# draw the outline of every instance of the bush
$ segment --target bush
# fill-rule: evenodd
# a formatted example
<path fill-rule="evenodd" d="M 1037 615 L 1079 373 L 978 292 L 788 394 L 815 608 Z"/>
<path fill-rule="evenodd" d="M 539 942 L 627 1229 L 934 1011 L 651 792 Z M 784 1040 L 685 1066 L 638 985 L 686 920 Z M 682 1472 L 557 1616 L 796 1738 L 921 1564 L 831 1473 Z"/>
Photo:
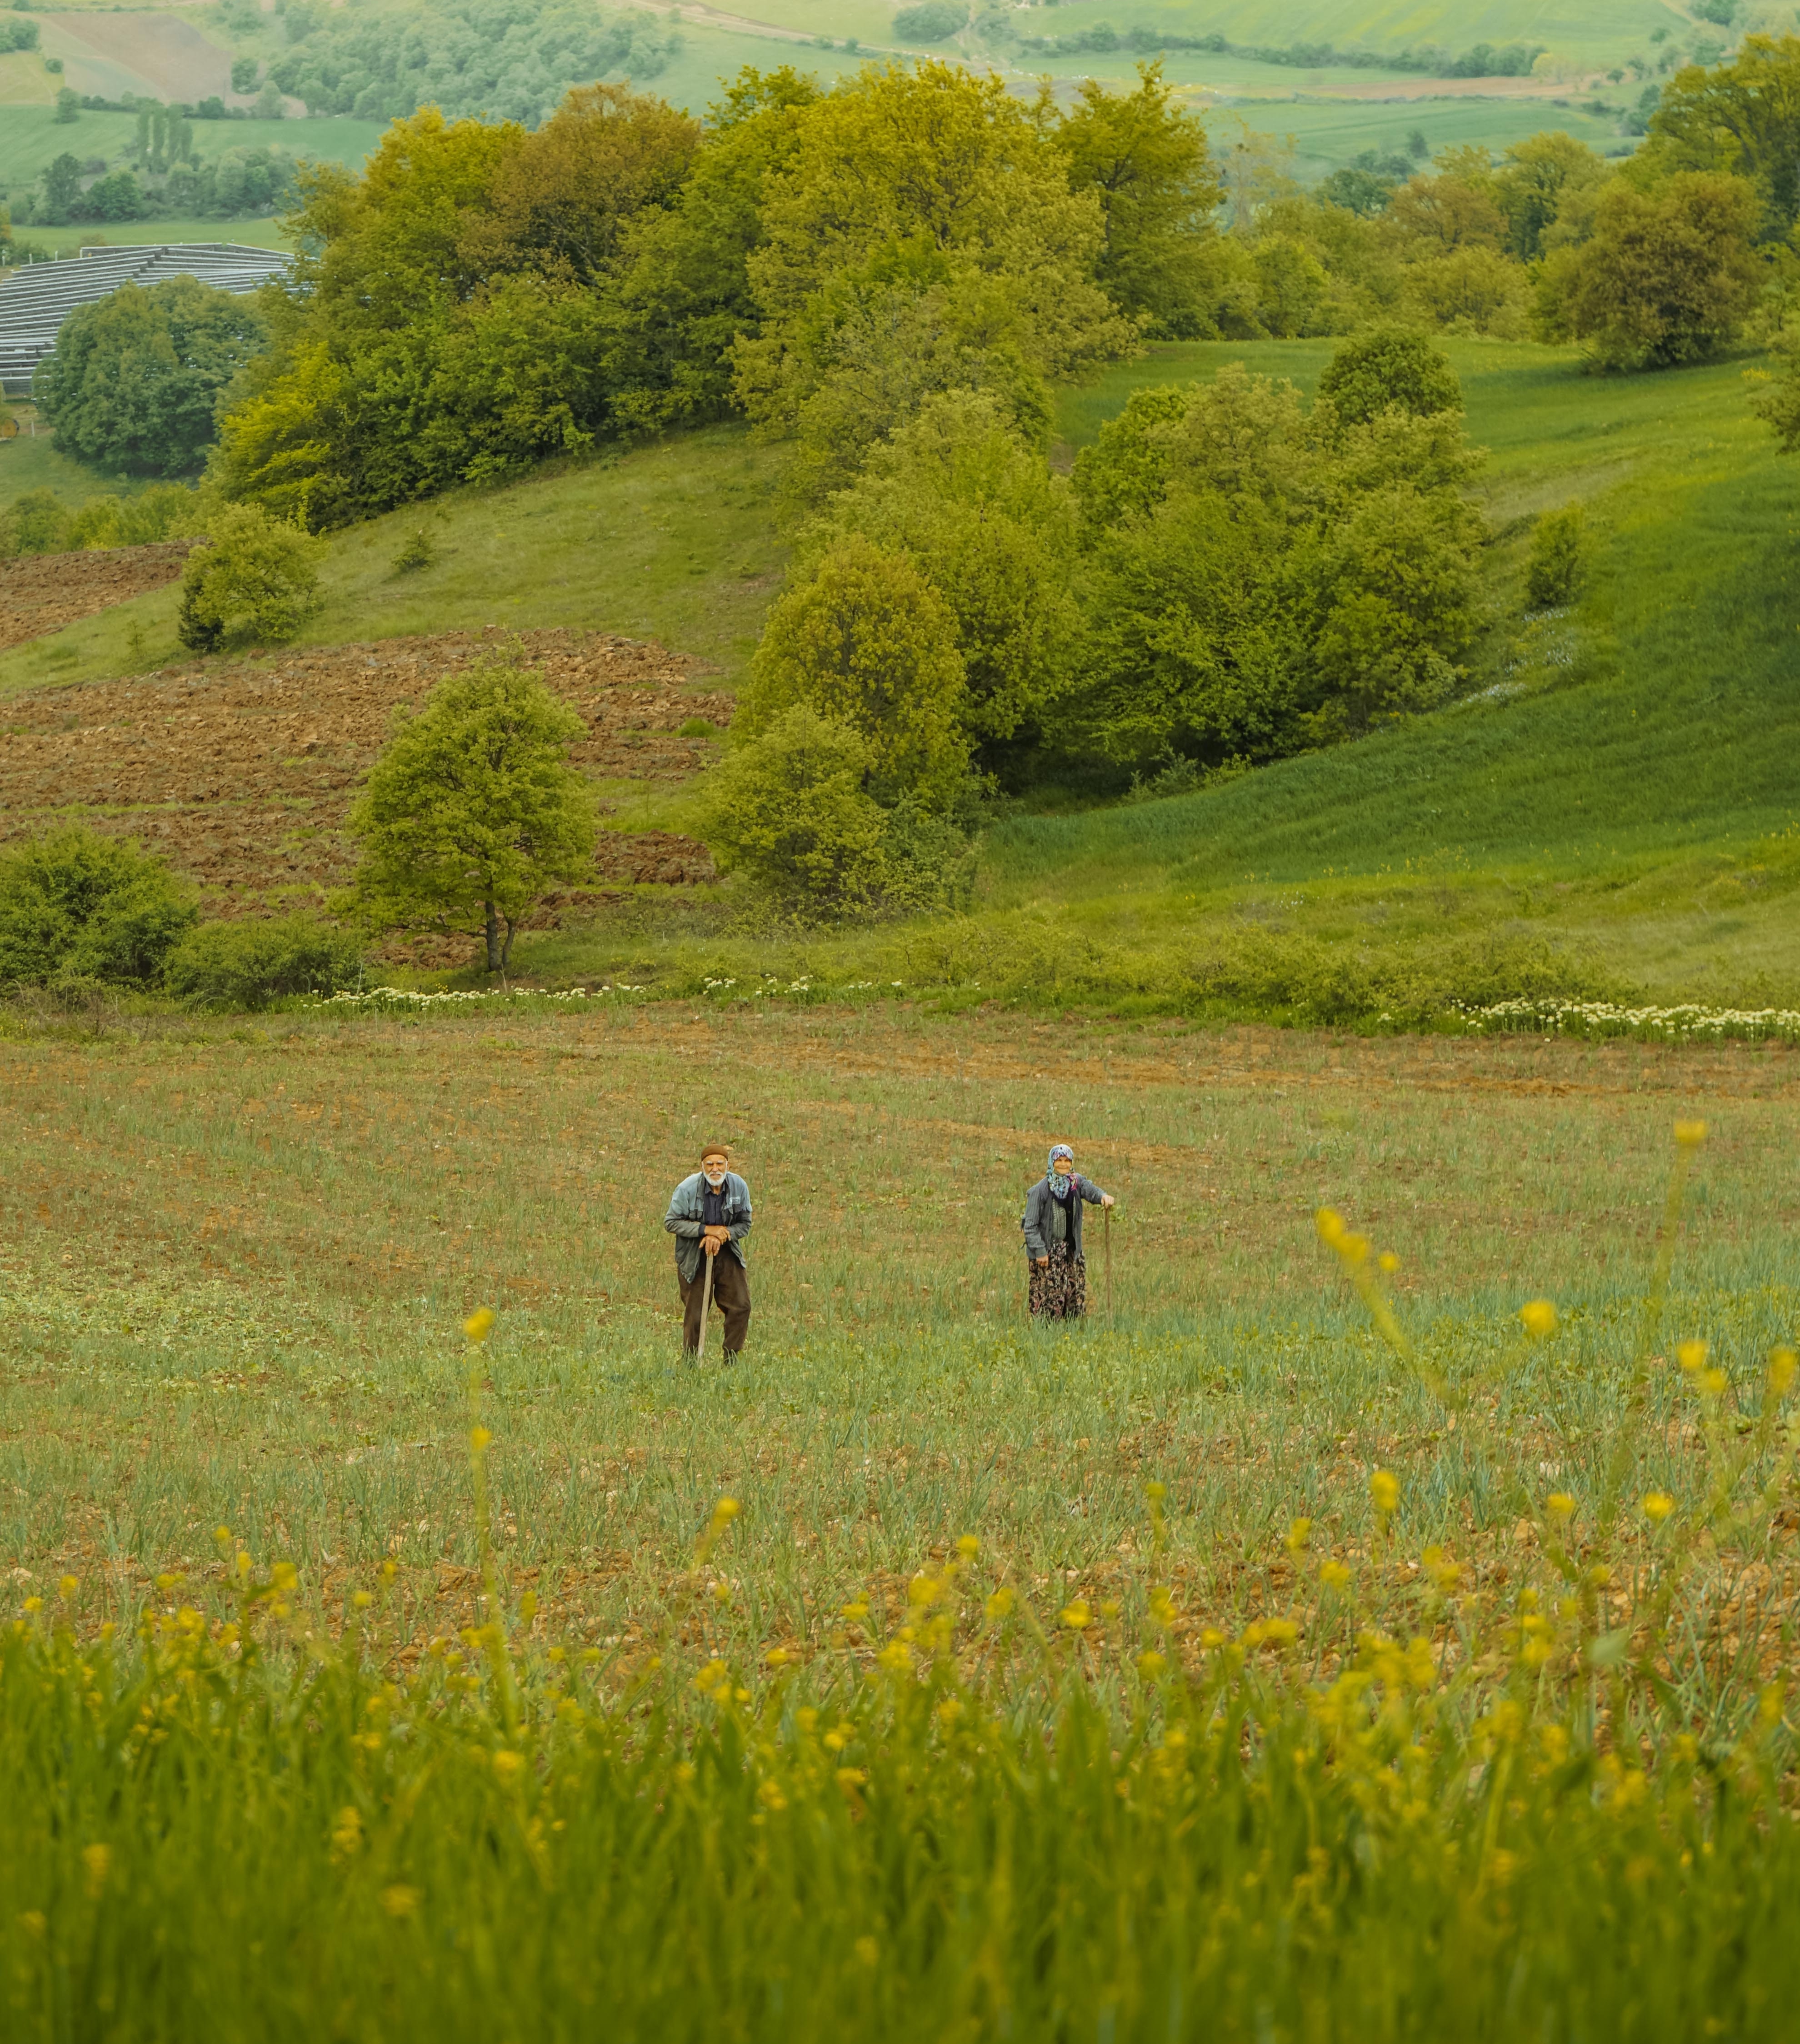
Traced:
<path fill-rule="evenodd" d="M 67 550 L 71 514 L 52 489 L 40 488 L 21 494 L 0 516 L 0 558 L 52 553 Z"/>
<path fill-rule="evenodd" d="M 105 838 L 82 826 L 68 826 L 0 854 L 0 984 L 41 984 L 72 976 L 123 985 L 148 986 L 157 979 L 174 945 L 198 919 L 190 890 L 160 862 L 132 844 Z"/>
<path fill-rule="evenodd" d="M 1376 327 L 1340 344 L 1319 378 L 1318 397 L 1330 401 L 1340 420 L 1346 425 L 1367 424 L 1383 411 L 1396 409 L 1422 417 L 1464 409 L 1460 382 L 1446 358 L 1420 333 L 1392 325 Z"/>
<path fill-rule="evenodd" d="M 355 981 L 361 963 L 361 946 L 355 936 L 302 912 L 272 920 L 204 923 L 190 931 L 173 949 L 165 965 L 164 985 L 170 993 L 200 1005 L 259 1011 L 281 997 L 316 992 L 331 993 Z"/>
<path fill-rule="evenodd" d="M 900 9 L 892 17 L 892 33 L 902 41 L 930 43 L 945 40 L 961 31 L 969 19 L 968 8 L 955 0 L 919 0 L 919 3 Z"/>
<path fill-rule="evenodd" d="M 1576 504 L 1540 515 L 1534 528 L 1527 572 L 1526 594 L 1529 607 L 1535 611 L 1557 608 L 1571 601 L 1580 580 L 1584 551 L 1583 516 L 1581 505 Z"/>
<path fill-rule="evenodd" d="M 255 505 L 234 505 L 213 516 L 210 544 L 196 549 L 184 564 L 177 628 L 182 644 L 198 652 L 215 651 L 231 631 L 245 628 L 258 639 L 279 640 L 290 636 L 322 604 L 317 563 L 324 551 L 324 543 L 270 517 Z"/>

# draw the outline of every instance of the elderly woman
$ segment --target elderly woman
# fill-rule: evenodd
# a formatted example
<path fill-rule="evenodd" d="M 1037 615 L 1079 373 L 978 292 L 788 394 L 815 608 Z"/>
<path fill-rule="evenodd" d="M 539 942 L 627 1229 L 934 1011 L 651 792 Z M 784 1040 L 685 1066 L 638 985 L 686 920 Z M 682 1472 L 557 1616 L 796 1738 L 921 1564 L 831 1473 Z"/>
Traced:
<path fill-rule="evenodd" d="M 1061 1319 L 1083 1315 L 1087 1307 L 1085 1267 L 1082 1248 L 1082 1207 L 1092 1202 L 1109 1209 L 1115 1204 L 1111 1197 L 1076 1173 L 1073 1151 L 1067 1143 L 1057 1143 L 1050 1151 L 1046 1176 L 1029 1191 L 1021 1224 L 1029 1259 L 1028 1312 L 1034 1316 Z"/>

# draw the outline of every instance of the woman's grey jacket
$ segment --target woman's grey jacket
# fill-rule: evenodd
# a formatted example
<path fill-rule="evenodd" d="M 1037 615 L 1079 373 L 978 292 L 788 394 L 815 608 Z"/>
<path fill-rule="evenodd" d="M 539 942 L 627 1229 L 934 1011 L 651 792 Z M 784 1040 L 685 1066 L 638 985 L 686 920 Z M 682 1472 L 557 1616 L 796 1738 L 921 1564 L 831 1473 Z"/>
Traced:
<path fill-rule="evenodd" d="M 1028 1255 L 1035 1260 L 1049 1256 L 1054 1236 L 1054 1198 L 1048 1175 L 1030 1189 L 1021 1223 Z M 1070 1253 L 1077 1258 L 1082 1254 L 1082 1203 L 1098 1203 L 1105 1197 L 1101 1189 L 1077 1174 L 1073 1175 L 1073 1188 L 1078 1197 L 1070 1204 Z"/>
<path fill-rule="evenodd" d="M 696 1172 L 684 1180 L 675 1189 L 664 1223 L 665 1230 L 676 1236 L 676 1259 L 682 1282 L 691 1284 L 701 1264 L 701 1239 L 704 1234 L 704 1201 L 707 1189 L 704 1174 Z M 723 1224 L 729 1229 L 729 1241 L 740 1263 L 748 1266 L 745 1239 L 751 1227 L 751 1201 L 746 1182 L 735 1173 L 727 1172 L 722 1189 L 724 1197 Z"/>

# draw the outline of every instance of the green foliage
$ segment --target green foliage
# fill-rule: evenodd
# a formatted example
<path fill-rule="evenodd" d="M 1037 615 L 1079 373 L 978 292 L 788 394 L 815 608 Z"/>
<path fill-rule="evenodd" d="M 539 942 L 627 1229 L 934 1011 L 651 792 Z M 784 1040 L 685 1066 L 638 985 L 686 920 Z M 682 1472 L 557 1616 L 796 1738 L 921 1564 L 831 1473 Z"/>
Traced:
<path fill-rule="evenodd" d="M 892 25 L 893 35 L 903 42 L 933 42 L 943 40 L 962 30 L 969 19 L 969 9 L 958 0 L 918 0 L 918 3 L 900 8 L 893 16 Z"/>
<path fill-rule="evenodd" d="M 1117 305 L 1145 321 L 1149 331 L 1162 337 L 1189 336 L 1217 331 L 1213 313 L 1221 262 L 1211 224 L 1223 192 L 1199 121 L 1176 102 L 1159 61 L 1138 65 L 1139 87 L 1129 95 L 1112 92 L 1095 80 L 1084 80 L 1053 134 L 1066 160 L 1070 190 L 1095 194 L 1100 204 L 1104 231 L 1094 274 Z"/>
<path fill-rule="evenodd" d="M 101 549 L 140 545 L 201 534 L 205 524 L 198 492 L 175 483 L 158 483 L 131 496 L 97 494 L 72 513 L 53 490 L 45 488 L 25 493 L 0 513 L 0 558 L 92 548 Z"/>
<path fill-rule="evenodd" d="M 1345 426 L 1364 425 L 1387 410 L 1396 410 L 1420 418 L 1462 410 L 1461 391 L 1457 375 L 1441 352 L 1421 334 L 1399 325 L 1384 325 L 1351 338 L 1338 347 L 1319 378 L 1318 396 L 1329 402 Z"/>
<path fill-rule="evenodd" d="M 394 558 L 393 571 L 397 575 L 417 573 L 431 565 L 436 557 L 436 548 L 428 529 L 420 525 L 409 535 Z"/>
<path fill-rule="evenodd" d="M 432 109 L 392 127 L 359 181 L 326 169 L 311 174 L 296 225 L 318 251 L 285 318 L 274 357 L 242 379 L 224 421 L 214 471 L 222 488 L 320 529 L 465 482 L 491 479 L 551 454 L 585 449 L 608 422 L 612 321 L 604 296 L 592 286 L 619 265 L 628 218 L 673 196 L 698 138 L 697 125 L 656 102 L 604 86 L 575 92 L 537 134 L 466 121 L 451 126 Z"/>
<path fill-rule="evenodd" d="M 1706 359 L 1736 336 L 1753 304 L 1759 275 L 1750 245 L 1759 209 L 1756 190 L 1742 178 L 1717 172 L 1680 172 L 1646 194 L 1620 180 L 1606 187 L 1595 207 L 1591 239 L 1552 252 L 1537 281 L 1537 324 L 1545 338 L 1581 340 L 1595 366 L 1608 371 L 1658 368 Z"/>
<path fill-rule="evenodd" d="M 1307 415 L 1293 387 L 1228 366 L 1211 386 L 1139 392 L 1077 471 L 1094 548 L 1080 720 L 1098 750 L 1119 761 L 1145 763 L 1172 752 L 1218 763 L 1240 755 L 1262 759 L 1440 702 L 1452 691 L 1480 621 L 1476 559 L 1482 522 L 1461 494 L 1472 462 L 1460 436 L 1460 394 L 1446 364 L 1377 334 L 1370 349 L 1340 349 L 1320 379 L 1320 404 Z M 1335 367 L 1338 403 L 1322 394 Z M 1347 425 L 1341 402 L 1367 420 Z"/>
<path fill-rule="evenodd" d="M 190 930 L 171 951 L 163 966 L 163 986 L 175 997 L 201 1005 L 252 1012 L 265 1009 L 280 997 L 314 993 L 329 994 L 355 982 L 361 963 L 361 947 L 356 937 L 309 915 L 298 913 L 279 918 L 201 923 Z"/>
<path fill-rule="evenodd" d="M 183 644 L 200 653 L 215 651 L 233 633 L 244 632 L 260 640 L 278 641 L 290 637 L 323 601 L 318 571 L 324 549 L 297 528 L 271 518 L 255 505 L 222 507 L 208 520 L 209 542 L 190 555 L 182 570 L 178 632 Z"/>
<path fill-rule="evenodd" d="M 409 117 L 423 106 L 436 106 L 449 119 L 480 116 L 536 125 L 571 87 L 612 75 L 647 80 L 657 75 L 682 48 L 681 33 L 638 10 L 604 15 L 568 0 L 436 0 L 435 5 L 364 12 L 290 6 L 286 17 L 290 44 L 268 65 L 269 83 L 305 102 L 310 114 L 348 114 L 381 121 Z"/>
<path fill-rule="evenodd" d="M 33 393 L 65 451 L 102 468 L 170 476 L 195 471 L 214 434 L 214 409 L 218 395 L 267 344 L 267 327 L 252 302 L 184 277 L 144 289 L 129 282 L 98 302 L 77 307 L 62 323 L 54 348 L 33 375 Z"/>
<path fill-rule="evenodd" d="M 748 279 L 761 325 L 735 346 L 737 398 L 754 420 L 801 439 L 804 488 L 818 491 L 847 482 L 865 449 L 901 422 L 932 389 L 992 388 L 1023 425 L 1034 409 L 1043 418 L 1042 381 L 1119 352 L 1132 335 L 1092 277 L 1103 237 L 1101 209 L 1093 193 L 1071 194 L 1064 158 L 1031 110 L 1007 93 L 1003 82 L 927 60 L 915 67 L 867 68 L 854 88 L 819 100 L 802 112 L 796 146 L 763 186 L 763 241 L 748 256 Z"/>
<path fill-rule="evenodd" d="M 173 946 L 198 918 L 191 891 L 160 862 L 136 847 L 73 824 L 0 851 L 0 984 L 44 984 L 67 978 L 142 987 L 155 983 Z"/>
<path fill-rule="evenodd" d="M 880 894 L 887 813 L 864 790 L 873 760 L 869 743 L 858 730 L 802 701 L 779 712 L 752 740 L 735 747 L 711 778 L 698 826 L 725 870 L 741 871 L 753 885 L 786 909 L 852 909 L 869 907 Z"/>
<path fill-rule="evenodd" d="M 1800 219 L 1800 36 L 1746 36 L 1733 61 L 1707 69 L 1696 65 L 1680 70 L 1664 85 L 1641 156 L 1645 167 L 1653 172 L 1719 171 L 1748 179 L 1760 200 L 1756 227 L 1771 240 L 1787 235 Z"/>
<path fill-rule="evenodd" d="M 354 895 L 362 910 L 378 922 L 479 930 L 489 971 L 505 970 L 520 923 L 552 885 L 581 880 L 591 870 L 597 830 L 589 784 L 566 760 L 567 748 L 587 730 L 581 717 L 550 692 L 539 675 L 509 655 L 487 659 L 438 685 L 416 715 L 402 716 L 351 814 L 349 828 L 363 847 Z"/>
<path fill-rule="evenodd" d="M 1070 493 L 1011 428 L 1002 407 L 990 394 L 955 390 L 927 398 L 916 417 L 873 448 L 855 485 L 831 499 L 821 533 L 834 537 L 853 532 L 911 559 L 949 607 L 966 679 L 961 714 L 965 734 L 977 747 L 1036 728 L 1066 682 L 1080 626 L 1071 584 L 1075 541 Z"/>
<path fill-rule="evenodd" d="M 1583 506 L 1575 502 L 1558 511 L 1541 513 L 1533 529 L 1526 580 L 1526 601 L 1532 609 L 1541 610 L 1566 605 L 1574 597 L 1581 578 L 1586 550 Z"/>
<path fill-rule="evenodd" d="M 787 709 L 801 703 L 853 729 L 869 747 L 866 790 L 886 807 L 911 794 L 946 810 L 955 804 L 965 781 L 969 752 L 963 724 L 967 690 L 954 615 L 943 598 L 905 555 L 882 549 L 853 531 L 830 545 L 809 573 L 796 580 L 773 606 L 752 666 L 752 683 L 737 721 L 746 736 L 761 736 Z"/>

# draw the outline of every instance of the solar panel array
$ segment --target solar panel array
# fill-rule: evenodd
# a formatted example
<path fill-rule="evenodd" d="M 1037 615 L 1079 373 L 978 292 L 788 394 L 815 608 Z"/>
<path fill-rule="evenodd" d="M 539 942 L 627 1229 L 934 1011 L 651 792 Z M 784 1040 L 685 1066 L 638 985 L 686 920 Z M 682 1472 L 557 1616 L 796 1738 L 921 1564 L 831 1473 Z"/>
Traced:
<path fill-rule="evenodd" d="M 61 322 L 75 308 L 104 298 L 125 282 L 148 286 L 179 276 L 191 276 L 211 286 L 237 294 L 248 294 L 281 274 L 290 259 L 286 252 L 227 243 L 162 244 L 83 249 L 78 259 L 21 265 L 0 275 L 0 390 L 20 397 L 29 394 L 33 371 L 54 347 Z"/>

